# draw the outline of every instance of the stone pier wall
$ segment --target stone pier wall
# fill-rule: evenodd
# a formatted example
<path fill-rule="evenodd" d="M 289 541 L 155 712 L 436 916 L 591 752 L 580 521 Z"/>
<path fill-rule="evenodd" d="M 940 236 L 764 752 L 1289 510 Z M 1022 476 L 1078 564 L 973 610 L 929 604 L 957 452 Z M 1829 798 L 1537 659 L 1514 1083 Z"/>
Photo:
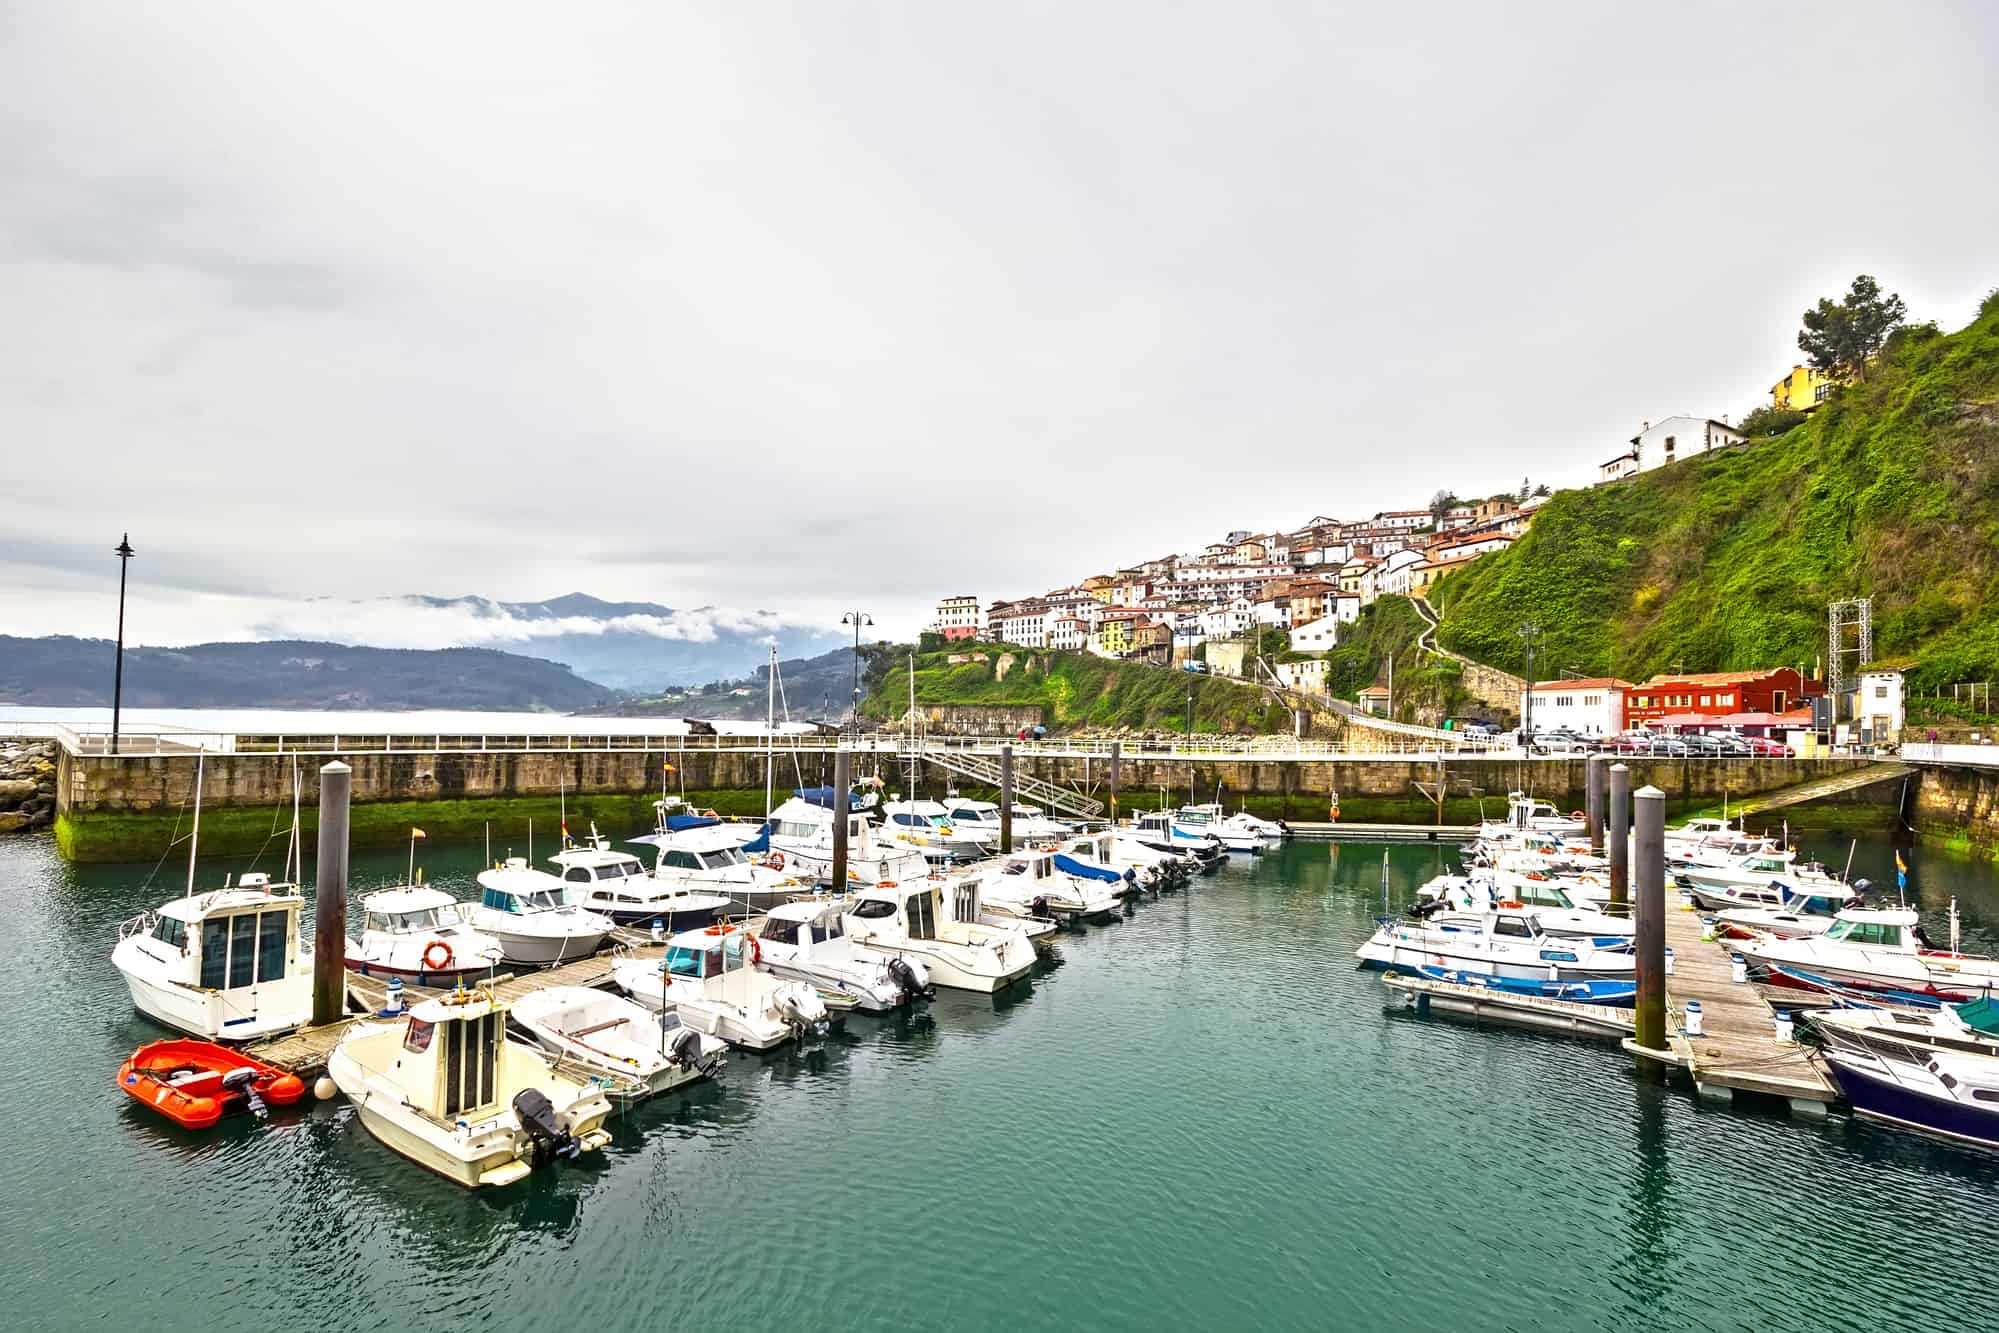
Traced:
<path fill-rule="evenodd" d="M 1922 767 L 1911 805 L 1910 820 L 1919 834 L 1965 852 L 1986 857 L 1999 857 L 1999 769 Z"/>

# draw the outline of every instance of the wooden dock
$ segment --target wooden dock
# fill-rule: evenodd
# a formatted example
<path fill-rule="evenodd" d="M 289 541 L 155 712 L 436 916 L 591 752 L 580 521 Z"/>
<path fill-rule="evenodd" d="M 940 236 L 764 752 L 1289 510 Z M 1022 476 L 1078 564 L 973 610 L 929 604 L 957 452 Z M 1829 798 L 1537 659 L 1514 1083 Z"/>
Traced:
<path fill-rule="evenodd" d="M 1478 837 L 1477 826 L 1406 824 L 1374 824 L 1351 822 L 1324 822 L 1286 821 L 1286 826 L 1294 836 L 1304 839 L 1344 839 L 1380 841 L 1467 841 Z"/>
<path fill-rule="evenodd" d="M 1614 1039 L 1627 1037 L 1634 1031 L 1635 1019 L 1631 1009 L 1531 996 L 1512 995 L 1478 986 L 1389 973 L 1383 979 L 1387 986 L 1403 994 L 1420 1014 L 1435 1009 L 1464 1014 L 1483 1021 L 1496 1021 L 1563 1032 L 1578 1036 Z"/>
<path fill-rule="evenodd" d="M 309 1083 L 325 1070 L 327 1057 L 353 1024 L 370 1021 L 387 1003 L 386 979 L 349 972 L 347 977 L 350 1017 L 334 1023 L 301 1028 L 291 1033 L 250 1044 L 245 1049 L 251 1056 L 294 1072 Z M 497 998 L 509 1002 L 533 991 L 553 986 L 601 987 L 610 983 L 615 950 L 608 948 L 592 956 L 566 964 L 522 973 L 497 972 L 492 987 Z M 663 955 L 665 946 L 652 944 L 649 935 L 623 928 L 613 938 L 634 957 L 657 959 Z M 443 990 L 404 985 L 405 1005 L 448 993 Z"/>
<path fill-rule="evenodd" d="M 1732 981 L 1731 950 L 1726 940 L 1702 941 L 1699 913 L 1681 909 L 1676 892 L 1668 890 L 1664 941 L 1674 954 L 1674 970 L 1667 980 L 1668 1051 L 1649 1050 L 1627 1039 L 1623 1047 L 1635 1055 L 1689 1071 L 1701 1096 L 1725 1101 L 1738 1091 L 1784 1099 L 1795 1114 L 1822 1115 L 1838 1094 L 1809 1046 L 1777 1042 L 1773 1008 L 1762 986 Z M 1697 999 L 1703 1010 L 1703 1034 L 1690 1038 L 1685 1031 L 1685 1003 Z"/>

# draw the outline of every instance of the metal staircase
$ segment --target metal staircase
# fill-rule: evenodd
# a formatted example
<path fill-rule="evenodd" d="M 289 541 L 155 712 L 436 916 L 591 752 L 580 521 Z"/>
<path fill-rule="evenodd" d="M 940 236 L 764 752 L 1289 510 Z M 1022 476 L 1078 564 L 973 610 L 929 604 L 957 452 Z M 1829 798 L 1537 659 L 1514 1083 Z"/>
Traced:
<path fill-rule="evenodd" d="M 1014 776 L 1015 797 L 1076 818 L 1087 819 L 1101 818 L 1106 808 L 1103 803 L 1064 787 L 1021 773 L 1017 767 Z M 971 779 L 986 787 L 999 788 L 1001 779 L 998 759 L 960 750 L 940 749 L 920 751 L 921 758 L 950 772 Z M 906 759 L 912 754 L 908 746 L 902 748 L 902 757 Z"/>

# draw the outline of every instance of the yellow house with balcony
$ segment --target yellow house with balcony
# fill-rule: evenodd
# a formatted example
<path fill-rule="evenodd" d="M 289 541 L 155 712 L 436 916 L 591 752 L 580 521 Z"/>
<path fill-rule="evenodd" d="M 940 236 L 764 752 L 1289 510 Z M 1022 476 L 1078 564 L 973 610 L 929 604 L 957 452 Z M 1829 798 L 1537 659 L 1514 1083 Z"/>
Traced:
<path fill-rule="evenodd" d="M 1811 367 L 1794 366 L 1790 372 L 1771 389 L 1773 406 L 1777 408 L 1810 412 L 1824 401 L 1837 381 L 1832 377 Z"/>
<path fill-rule="evenodd" d="M 1101 652 L 1109 656 L 1121 656 L 1130 651 L 1136 646 L 1133 631 L 1134 623 L 1141 618 L 1137 613 L 1112 613 L 1102 618 L 1098 630 L 1098 645 Z"/>

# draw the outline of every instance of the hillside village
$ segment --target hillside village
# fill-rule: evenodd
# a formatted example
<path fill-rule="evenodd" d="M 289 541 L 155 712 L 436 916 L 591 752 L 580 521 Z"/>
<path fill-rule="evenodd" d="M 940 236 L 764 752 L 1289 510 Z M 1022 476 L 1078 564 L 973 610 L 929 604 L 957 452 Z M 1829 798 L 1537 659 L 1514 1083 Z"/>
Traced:
<path fill-rule="evenodd" d="M 1319 696 L 1334 693 L 1329 657 L 1370 606 L 1385 598 L 1410 598 L 1432 626 L 1437 618 L 1426 599 L 1439 582 L 1512 545 L 1528 531 L 1551 491 L 1524 483 L 1519 490 L 1469 502 L 1441 490 L 1426 507 L 1383 511 L 1352 521 L 1319 514 L 1286 531 L 1233 531 L 1201 549 L 1146 559 L 1032 596 L 982 602 L 970 593 L 941 598 L 930 630 L 946 644 L 977 640 L 1039 650 L 1063 650 L 1229 677 L 1272 676 L 1285 687 Z M 1718 726 L 1752 735 L 1777 735 L 1815 727 L 1811 703 L 1827 686 L 1797 666 L 1773 661 L 1744 672 L 1673 672 L 1634 682 L 1557 665 L 1557 680 L 1527 668 L 1534 683 L 1492 671 L 1511 685 L 1471 700 L 1470 712 L 1509 724 L 1538 713 L 1532 724 L 1606 736 L 1636 726 L 1681 730 Z M 1851 373 L 1794 364 L 1769 390 L 1769 402 L 1733 426 L 1726 417 L 1676 416 L 1648 421 L 1596 472 L 1593 487 L 1615 486 L 1703 454 L 1739 449 L 1784 433 L 1826 403 Z M 1839 682 L 1846 696 L 1840 712 L 1879 737 L 1903 727 L 1901 673 L 1889 668 Z M 1341 691 L 1366 711 L 1436 723 L 1443 720 L 1439 698 L 1402 708 L 1385 680 Z M 1424 642 L 1421 650 L 1439 660 L 1455 656 Z M 1454 689 L 1448 702 L 1464 705 L 1468 696 Z"/>

